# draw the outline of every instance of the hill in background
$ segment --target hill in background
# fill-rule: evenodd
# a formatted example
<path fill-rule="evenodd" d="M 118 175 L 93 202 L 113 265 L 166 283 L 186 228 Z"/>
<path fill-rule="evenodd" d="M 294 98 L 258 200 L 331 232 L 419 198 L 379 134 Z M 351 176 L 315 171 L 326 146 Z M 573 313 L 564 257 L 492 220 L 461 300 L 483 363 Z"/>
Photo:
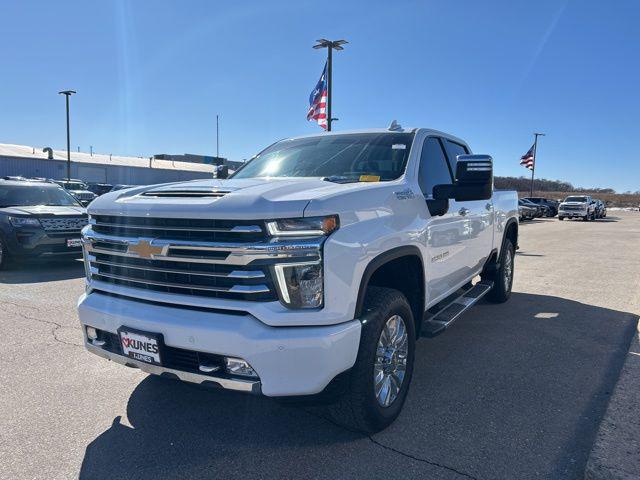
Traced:
<path fill-rule="evenodd" d="M 609 206 L 614 207 L 633 207 L 638 208 L 640 205 L 640 190 L 633 192 L 616 193 L 612 188 L 587 188 L 575 187 L 571 183 L 557 180 L 539 179 L 535 179 L 534 189 L 534 196 L 538 196 L 561 200 L 569 195 L 576 194 L 582 194 L 589 195 L 602 200 Z M 518 191 L 520 197 L 528 196 L 530 192 L 530 178 L 522 177 L 502 177 L 496 176 L 494 180 L 496 189 L 514 190 Z"/>

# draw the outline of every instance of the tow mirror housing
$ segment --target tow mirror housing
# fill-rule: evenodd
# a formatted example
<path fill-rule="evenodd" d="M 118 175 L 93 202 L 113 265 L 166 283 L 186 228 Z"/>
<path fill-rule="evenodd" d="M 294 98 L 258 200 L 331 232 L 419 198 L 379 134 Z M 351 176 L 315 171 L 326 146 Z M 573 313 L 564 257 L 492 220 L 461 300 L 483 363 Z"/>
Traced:
<path fill-rule="evenodd" d="M 491 198 L 493 186 L 493 161 L 491 156 L 487 155 L 459 155 L 457 158 L 455 183 L 452 185 L 436 185 L 433 190 L 433 195 L 434 199 L 442 200 L 452 198 L 458 201 L 487 200 Z"/>

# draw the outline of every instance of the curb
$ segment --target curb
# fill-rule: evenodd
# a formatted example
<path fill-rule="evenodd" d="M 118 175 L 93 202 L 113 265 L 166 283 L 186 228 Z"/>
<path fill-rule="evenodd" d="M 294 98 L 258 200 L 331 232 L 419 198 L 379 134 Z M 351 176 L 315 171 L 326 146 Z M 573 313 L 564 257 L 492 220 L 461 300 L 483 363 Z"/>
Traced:
<path fill-rule="evenodd" d="M 588 460 L 585 472 L 585 480 L 640 480 L 640 322 L 639 322 L 619 378 L 598 431 L 596 439 Z"/>

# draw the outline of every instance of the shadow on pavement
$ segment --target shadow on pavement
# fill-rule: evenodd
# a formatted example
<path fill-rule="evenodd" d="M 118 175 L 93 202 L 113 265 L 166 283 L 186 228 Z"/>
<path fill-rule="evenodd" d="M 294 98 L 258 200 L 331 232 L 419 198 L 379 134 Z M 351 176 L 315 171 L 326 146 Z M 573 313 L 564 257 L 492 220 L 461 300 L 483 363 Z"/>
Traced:
<path fill-rule="evenodd" d="M 0 283 L 11 284 L 28 284 L 72 279 L 84 276 L 84 267 L 81 259 L 67 259 L 65 260 L 33 261 L 22 263 L 18 263 L 14 261 L 9 265 L 7 270 L 0 270 Z"/>
<path fill-rule="evenodd" d="M 301 408 L 284 406 L 268 399 L 206 389 L 149 376 L 136 387 L 127 404 L 128 426 L 117 416 L 110 427 L 87 446 L 80 474 L 80 479 L 113 478 L 368 478 L 425 476 L 422 466 L 430 468 L 428 478 L 464 478 L 437 465 L 446 465 L 472 478 L 580 478 L 602 415 L 619 374 L 638 316 L 551 296 L 514 293 L 510 301 L 501 305 L 481 304 L 461 319 L 448 331 L 433 339 L 419 340 L 412 388 L 400 418 L 388 429 L 374 436 L 376 445 L 368 439 L 335 426 Z"/>

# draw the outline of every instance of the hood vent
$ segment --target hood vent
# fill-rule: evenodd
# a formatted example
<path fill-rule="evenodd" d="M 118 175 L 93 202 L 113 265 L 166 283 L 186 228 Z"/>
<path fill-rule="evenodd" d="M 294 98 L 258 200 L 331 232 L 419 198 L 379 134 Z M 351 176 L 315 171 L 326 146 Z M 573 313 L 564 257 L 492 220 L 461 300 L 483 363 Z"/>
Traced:
<path fill-rule="evenodd" d="M 230 192 L 226 191 L 222 191 L 209 189 L 188 189 L 180 190 L 177 189 L 173 190 L 153 190 L 142 193 L 141 196 L 149 197 L 168 198 L 202 198 L 206 197 L 213 198 L 219 198 Z"/>

